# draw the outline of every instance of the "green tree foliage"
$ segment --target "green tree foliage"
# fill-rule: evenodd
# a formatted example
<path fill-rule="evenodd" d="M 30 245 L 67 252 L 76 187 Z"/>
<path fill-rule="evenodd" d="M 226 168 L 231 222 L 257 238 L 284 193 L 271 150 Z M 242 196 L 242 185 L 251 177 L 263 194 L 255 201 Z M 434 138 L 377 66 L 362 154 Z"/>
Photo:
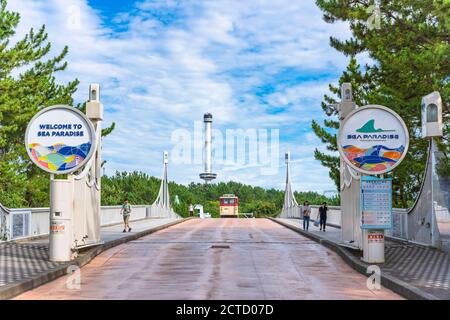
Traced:
<path fill-rule="evenodd" d="M 66 70 L 67 64 L 64 60 L 68 52 L 68 47 L 64 48 L 60 54 L 55 57 L 48 57 L 51 48 L 44 25 L 36 32 L 33 28 L 20 40 L 12 44 L 10 40 L 15 35 L 15 31 L 20 21 L 19 13 L 7 11 L 7 0 L 0 0 L 0 203 L 8 207 L 32 206 L 47 206 L 49 201 L 49 176 L 30 162 L 23 142 L 27 125 L 32 117 L 40 110 L 45 107 L 58 104 L 73 105 L 72 95 L 77 89 L 78 79 L 63 85 L 56 83 L 54 73 Z M 114 128 L 114 123 L 108 128 L 103 129 L 102 135 L 107 136 Z M 75 106 L 84 112 L 86 103 Z"/>
<path fill-rule="evenodd" d="M 323 195 L 321 195 L 316 192 L 313 192 L 309 191 L 307 192 L 294 192 L 294 195 L 299 204 L 303 204 L 306 201 L 313 205 L 319 205 L 323 203 L 323 202 L 327 202 L 328 205 L 332 205 L 336 206 L 340 205 L 340 200 L 338 197 L 334 197 L 330 198 Z"/>
<path fill-rule="evenodd" d="M 275 215 L 279 213 L 278 209 L 274 203 L 263 201 L 265 202 L 258 203 L 255 208 L 254 212 L 254 216 L 258 218 L 259 217 L 270 217 Z"/>
<path fill-rule="evenodd" d="M 324 128 L 315 120 L 312 121 L 312 128 L 314 132 L 326 146 L 327 150 L 336 153 L 338 150 L 337 143 L 336 130 L 339 129 L 339 124 L 337 104 L 340 100 L 340 86 L 345 82 L 350 82 L 354 89 L 353 96 L 354 100 L 357 105 L 365 105 L 367 102 L 366 93 L 369 89 L 367 83 L 368 75 L 362 73 L 355 57 L 351 57 L 349 65 L 340 78 L 337 86 L 330 84 L 329 88 L 331 95 L 325 95 L 321 106 L 328 118 L 324 122 Z M 339 156 L 328 153 L 322 152 L 316 149 L 314 153 L 315 158 L 320 161 L 323 166 L 329 168 L 329 175 L 336 185 L 337 190 L 340 190 Z M 336 95 L 339 99 L 334 99 Z"/>
<path fill-rule="evenodd" d="M 449 22 L 450 2 L 443 0 L 380 0 L 380 25 L 366 23 L 374 13 L 371 9 L 374 1 L 362 0 L 316 0 L 317 5 L 323 10 L 325 22 L 345 21 L 349 23 L 352 34 L 351 39 L 341 40 L 331 37 L 330 42 L 332 47 L 350 57 L 350 64 L 339 80 L 340 85 L 343 81 L 352 83 L 356 104 L 361 106 L 369 103 L 385 105 L 397 112 L 404 120 L 409 130 L 410 138 L 410 149 L 404 161 L 392 174 L 394 179 L 394 206 L 407 207 L 412 203 L 419 190 L 425 165 L 427 142 L 420 137 L 421 121 L 420 103 L 422 97 L 435 90 L 440 92 L 444 105 L 445 136 L 439 143 L 439 148 L 447 156 L 441 164 L 441 172 L 448 172 L 449 138 L 449 96 L 450 92 L 449 79 L 450 69 Z M 325 122 L 325 127 L 321 127 L 316 121 L 312 123 L 313 131 L 327 146 L 329 151 L 336 151 L 337 109 L 330 104 L 336 103 L 335 98 L 325 95 L 322 107 L 329 118 Z M 338 158 L 316 151 L 315 156 L 322 164 L 330 169 L 330 175 L 337 185 L 339 180 Z M 354 57 L 360 53 L 368 53 L 374 63 L 361 70 Z M 340 98 L 338 87 L 330 86 L 330 93 Z"/>
<path fill-rule="evenodd" d="M 78 84 L 77 79 L 62 86 L 56 83 L 54 73 L 65 69 L 67 65 L 64 59 L 68 51 L 66 46 L 58 56 L 48 58 L 48 54 L 51 48 L 44 25 L 38 30 L 31 29 L 19 42 L 11 43 L 10 39 L 15 35 L 15 30 L 20 20 L 20 14 L 6 10 L 7 0 L 0 0 L 0 202 L 11 207 L 27 205 L 31 206 L 42 204 L 44 198 L 48 197 L 48 176 L 46 187 L 42 182 L 44 174 L 28 161 L 23 141 L 26 127 L 33 115 L 43 107 L 55 104 L 73 104 L 72 95 L 75 91 Z"/>
<path fill-rule="evenodd" d="M 282 207 L 284 196 L 284 192 L 280 190 L 260 188 L 231 181 L 226 183 L 222 182 L 215 184 L 191 183 L 186 186 L 173 182 L 169 182 L 169 190 L 172 202 L 176 194 L 181 202 L 177 205 L 173 204 L 174 210 L 178 213 L 184 216 L 188 216 L 188 210 L 189 204 L 202 204 L 205 212 L 209 212 L 214 217 L 219 217 L 219 198 L 224 194 L 236 194 L 239 198 L 239 212 L 244 213 L 252 213 L 258 216 L 273 216 L 279 213 Z M 152 204 L 155 200 L 159 191 L 161 180 L 141 172 L 116 172 L 115 176 L 102 176 L 102 205 L 117 205 L 122 203 L 124 198 L 128 198 L 132 204 Z M 295 192 L 296 199 L 303 201 L 307 200 L 312 204 L 321 204 L 324 200 L 331 204 L 338 204 L 340 200 L 327 198 L 315 192 Z"/>

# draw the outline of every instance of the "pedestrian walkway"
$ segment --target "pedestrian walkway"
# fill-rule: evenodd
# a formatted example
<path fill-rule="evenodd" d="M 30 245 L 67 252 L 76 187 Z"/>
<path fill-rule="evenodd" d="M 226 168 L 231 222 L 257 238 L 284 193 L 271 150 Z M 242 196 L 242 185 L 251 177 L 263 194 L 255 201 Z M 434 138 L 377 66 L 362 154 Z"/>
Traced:
<path fill-rule="evenodd" d="M 54 278 L 65 274 L 67 266 L 74 263 L 57 263 L 49 261 L 48 242 L 48 237 L 43 239 L 33 240 L 22 242 L 6 242 L 0 243 L 0 300 L 9 296 L 9 289 L 25 284 L 28 289 L 37 285 L 30 283 L 30 280 L 40 278 L 44 275 Z M 79 261 L 87 262 L 90 258 L 89 255 L 93 256 L 111 247 L 116 245 L 170 225 L 183 220 L 178 218 L 153 218 L 129 222 L 132 228 L 131 232 L 122 233 L 124 225 L 120 224 L 101 228 L 101 239 L 105 244 L 88 249 L 79 254 Z"/>
<path fill-rule="evenodd" d="M 450 255 L 440 250 L 411 243 L 386 240 L 385 245 L 385 263 L 379 265 L 381 269 L 382 275 L 388 275 L 439 299 L 450 300 Z M 361 252 L 349 249 L 349 245 L 345 244 L 340 241 L 340 229 L 332 227 L 327 227 L 326 232 L 321 231 L 311 223 L 310 224 L 308 233 L 317 238 L 324 239 L 332 242 L 341 247 L 356 258 L 360 260 Z M 290 219 L 281 218 L 275 219 L 285 224 L 302 229 L 302 220 L 298 219 Z M 370 265 L 360 261 L 366 267 Z"/>
<path fill-rule="evenodd" d="M 131 234 L 135 234 L 147 230 L 170 223 L 178 219 L 172 218 L 154 218 L 152 219 L 147 219 L 136 221 L 130 221 L 130 226 L 132 229 L 130 233 L 123 233 L 123 225 L 121 224 L 101 228 L 101 240 L 106 242 L 118 239 L 126 236 Z"/>
<path fill-rule="evenodd" d="M 361 274 L 351 268 L 335 253 L 323 246 L 268 219 L 194 219 L 147 236 L 128 242 L 102 253 L 81 269 L 80 287 L 70 289 L 67 285 L 70 276 L 65 276 L 20 295 L 15 298 L 31 300 L 104 299 L 126 300 L 130 299 L 223 300 L 307 299 L 311 300 L 326 299 L 360 299 L 369 300 L 402 299 L 399 295 L 384 287 L 379 290 L 373 290 L 367 286 L 367 276 Z"/>

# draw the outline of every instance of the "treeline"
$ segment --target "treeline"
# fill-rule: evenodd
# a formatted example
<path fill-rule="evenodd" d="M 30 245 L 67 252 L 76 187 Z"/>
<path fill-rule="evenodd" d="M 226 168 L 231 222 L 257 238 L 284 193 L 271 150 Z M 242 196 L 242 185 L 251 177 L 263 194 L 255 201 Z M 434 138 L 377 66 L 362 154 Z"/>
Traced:
<path fill-rule="evenodd" d="M 188 207 L 190 203 L 203 205 L 205 212 L 209 212 L 214 217 L 219 216 L 219 197 L 225 194 L 236 194 L 239 198 L 239 211 L 242 213 L 252 213 L 256 216 L 272 216 L 278 214 L 281 210 L 284 198 L 284 191 L 275 189 L 265 189 L 260 187 L 256 187 L 236 182 L 231 181 L 226 183 L 222 182 L 214 184 L 191 183 L 187 186 L 173 182 L 169 182 L 169 190 L 171 202 L 176 212 L 184 216 L 188 216 Z M 128 198 L 132 204 L 150 204 L 154 202 L 159 191 L 160 185 L 160 179 L 141 172 L 117 172 L 112 176 L 104 176 L 102 179 L 102 205 L 117 205 L 122 203 L 124 198 Z M 319 204 L 326 200 L 329 204 L 339 205 L 339 199 L 336 198 L 330 199 L 316 192 L 296 192 L 294 197 L 300 202 L 307 200 L 312 204 Z M 178 197 L 178 203 L 174 200 Z"/>

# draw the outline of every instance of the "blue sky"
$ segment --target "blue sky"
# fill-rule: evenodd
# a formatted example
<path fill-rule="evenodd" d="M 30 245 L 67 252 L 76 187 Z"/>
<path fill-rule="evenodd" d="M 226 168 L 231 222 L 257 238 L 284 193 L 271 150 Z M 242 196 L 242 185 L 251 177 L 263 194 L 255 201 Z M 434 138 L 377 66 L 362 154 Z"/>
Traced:
<path fill-rule="evenodd" d="M 68 68 L 57 76 L 58 81 L 65 82 L 77 77 L 81 82 L 75 97 L 77 102 L 86 100 L 88 83 L 100 83 L 102 101 L 105 106 L 105 123 L 117 122 L 117 129 L 104 140 L 103 152 L 107 174 L 113 174 L 116 170 L 129 171 L 139 170 L 156 176 L 160 176 L 162 151 L 174 149 L 172 135 L 179 127 L 193 132 L 194 121 L 201 121 L 203 113 L 210 112 L 214 115 L 214 128 L 224 133 L 227 128 L 278 129 L 280 138 L 279 155 L 279 170 L 274 175 L 262 175 L 256 167 L 213 165 L 220 181 L 234 180 L 264 187 L 283 188 L 285 171 L 283 158 L 286 150 L 291 150 L 293 181 L 295 190 L 312 190 L 321 192 L 335 188 L 326 171 L 313 157 L 314 148 L 325 150 L 325 146 L 311 133 L 311 119 L 324 120 L 320 102 L 330 82 L 335 83 L 349 60 L 329 47 L 329 36 L 348 38 L 350 34 L 345 24 L 326 25 L 313 0 L 266 0 L 163 1 L 51 0 L 9 0 L 9 9 L 20 11 L 22 18 L 17 35 L 23 34 L 30 28 L 46 24 L 52 46 L 52 54 L 57 54 L 65 45 L 69 45 Z M 170 179 L 181 183 L 200 182 L 198 175 L 202 170 L 202 164 L 170 164 Z"/>

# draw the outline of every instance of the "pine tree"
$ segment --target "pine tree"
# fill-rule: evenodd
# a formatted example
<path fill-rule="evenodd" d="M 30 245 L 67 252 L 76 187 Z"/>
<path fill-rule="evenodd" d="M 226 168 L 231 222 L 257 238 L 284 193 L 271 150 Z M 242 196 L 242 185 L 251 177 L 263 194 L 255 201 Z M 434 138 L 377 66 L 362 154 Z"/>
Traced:
<path fill-rule="evenodd" d="M 353 89 L 358 91 L 358 86 L 364 86 L 364 103 L 358 104 L 363 105 L 367 103 L 384 105 L 396 111 L 404 120 L 409 130 L 410 138 L 410 149 L 404 161 L 393 171 L 394 185 L 394 205 L 405 207 L 411 204 L 418 192 L 425 165 L 427 141 L 421 138 L 420 133 L 421 118 L 420 105 L 421 97 L 435 90 L 440 91 L 444 104 L 445 136 L 439 147 L 446 155 L 450 154 L 448 141 L 450 128 L 448 124 L 450 87 L 448 76 L 450 72 L 449 20 L 450 2 L 442 0 L 379 0 L 379 16 L 374 9 L 374 1 L 360 0 L 316 0 L 317 5 L 324 11 L 324 21 L 331 23 L 339 20 L 349 22 L 353 38 L 342 41 L 332 37 L 330 41 L 331 46 L 348 56 L 353 57 L 360 53 L 368 53 L 375 63 L 365 66 L 364 76 L 352 68 L 350 80 L 354 85 Z M 316 156 L 322 163 L 334 166 L 330 174 L 334 180 L 338 181 L 339 173 L 337 160 L 316 152 Z M 328 137 L 324 140 L 329 150 L 336 151 L 335 141 Z M 314 130 L 319 137 L 326 136 L 317 124 L 313 123 Z M 333 115 L 336 111 L 324 109 L 328 116 Z M 331 92 L 337 94 L 336 88 L 330 87 Z M 448 160 L 441 165 L 448 168 Z M 324 103 L 332 101 L 327 96 Z M 368 23 L 372 17 L 375 24 Z M 332 128 L 336 129 L 336 122 Z"/>
<path fill-rule="evenodd" d="M 44 107 L 59 104 L 73 105 L 72 95 L 76 91 L 79 80 L 75 80 L 63 85 L 56 82 L 54 74 L 66 69 L 67 64 L 64 60 L 68 52 L 67 46 L 55 57 L 48 57 L 51 47 L 44 25 L 36 32 L 33 28 L 19 41 L 12 44 L 10 40 L 15 34 L 15 30 L 20 21 L 19 13 L 7 11 L 7 0 L 0 0 L 0 203 L 10 207 L 25 206 L 43 206 L 48 205 L 49 182 L 48 176 L 30 162 L 24 144 L 24 135 L 29 121 L 36 113 Z M 114 127 L 105 129 L 104 133 L 108 134 Z"/>
<path fill-rule="evenodd" d="M 324 128 L 314 120 L 312 122 L 312 128 L 317 137 L 325 144 L 328 151 L 334 152 L 334 154 L 321 152 L 316 148 L 314 154 L 315 158 L 321 162 L 321 164 L 329 169 L 329 176 L 334 182 L 339 191 L 339 157 L 335 155 L 338 150 L 336 133 L 339 128 L 338 110 L 337 108 L 338 100 L 331 96 L 336 96 L 340 99 L 340 86 L 345 82 L 350 82 L 354 88 L 353 97 L 357 105 L 362 105 L 366 104 L 366 92 L 369 85 L 367 75 L 362 73 L 355 57 L 351 57 L 349 64 L 339 80 L 338 86 L 329 85 L 329 89 L 332 95 L 328 95 L 324 95 L 324 101 L 320 104 L 328 118 L 324 122 Z"/>

